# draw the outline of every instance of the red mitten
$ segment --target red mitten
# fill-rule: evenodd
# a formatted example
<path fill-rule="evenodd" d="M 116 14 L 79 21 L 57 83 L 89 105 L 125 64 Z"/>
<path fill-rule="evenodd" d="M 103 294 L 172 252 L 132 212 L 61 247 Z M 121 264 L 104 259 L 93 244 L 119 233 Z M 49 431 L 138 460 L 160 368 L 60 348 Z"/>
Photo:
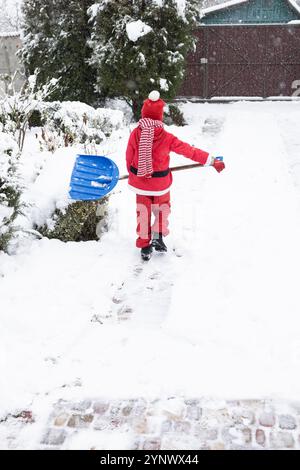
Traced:
<path fill-rule="evenodd" d="M 213 164 L 212 165 L 216 170 L 216 171 L 220 173 L 221 171 L 225 169 L 225 165 L 224 162 L 219 160 L 215 159 Z"/>

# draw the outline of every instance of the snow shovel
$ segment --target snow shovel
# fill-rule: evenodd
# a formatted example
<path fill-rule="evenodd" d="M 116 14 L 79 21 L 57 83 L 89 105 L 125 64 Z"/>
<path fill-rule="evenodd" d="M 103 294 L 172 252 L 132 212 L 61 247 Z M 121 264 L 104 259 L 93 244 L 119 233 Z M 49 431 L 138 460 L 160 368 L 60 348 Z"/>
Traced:
<path fill-rule="evenodd" d="M 108 158 L 103 156 L 89 155 L 77 155 L 71 178 L 69 194 L 71 199 L 78 200 L 92 201 L 100 199 L 113 190 L 119 180 L 119 170 L 116 164 Z"/>
<path fill-rule="evenodd" d="M 69 193 L 71 199 L 88 201 L 99 200 L 112 191 L 118 182 L 122 180 L 128 179 L 128 175 L 119 176 L 119 170 L 116 164 L 108 158 L 103 156 L 89 155 L 78 155 L 72 172 Z M 196 167 L 202 167 L 202 164 L 196 163 L 169 168 L 171 172 L 189 169 Z M 224 157 L 215 157 L 220 160 Z"/>

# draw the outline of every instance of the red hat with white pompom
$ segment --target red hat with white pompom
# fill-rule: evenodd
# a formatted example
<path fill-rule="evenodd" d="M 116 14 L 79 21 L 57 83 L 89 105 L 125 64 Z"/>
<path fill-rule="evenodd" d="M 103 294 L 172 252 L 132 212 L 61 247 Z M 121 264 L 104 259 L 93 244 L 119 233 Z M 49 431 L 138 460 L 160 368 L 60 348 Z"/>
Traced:
<path fill-rule="evenodd" d="M 150 92 L 148 96 L 148 99 L 145 100 L 141 111 L 142 117 L 143 118 L 150 118 L 150 119 L 162 121 L 163 117 L 164 107 L 166 103 L 161 99 L 160 98 L 160 94 L 158 91 L 154 90 L 155 91 Z"/>

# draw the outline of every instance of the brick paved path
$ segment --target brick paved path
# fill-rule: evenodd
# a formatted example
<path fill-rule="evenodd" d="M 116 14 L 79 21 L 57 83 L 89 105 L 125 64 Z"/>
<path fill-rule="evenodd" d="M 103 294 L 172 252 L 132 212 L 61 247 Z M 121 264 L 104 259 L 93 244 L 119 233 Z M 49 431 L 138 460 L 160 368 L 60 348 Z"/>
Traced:
<path fill-rule="evenodd" d="M 287 404 L 254 400 L 216 402 L 194 399 L 170 398 L 165 400 L 146 401 L 142 399 L 119 401 L 86 400 L 81 402 L 73 403 L 63 400 L 58 401 L 54 406 L 46 427 L 42 430 L 40 439 L 36 446 L 37 449 L 70 449 L 74 448 L 95 449 L 145 449 L 179 450 L 192 449 L 198 450 L 239 449 L 300 449 L 300 404 Z M 10 417 L 6 424 L 16 432 L 33 425 L 34 417 L 28 411 L 18 416 Z M 18 447 L 12 433 L 6 436 L 9 448 Z"/>

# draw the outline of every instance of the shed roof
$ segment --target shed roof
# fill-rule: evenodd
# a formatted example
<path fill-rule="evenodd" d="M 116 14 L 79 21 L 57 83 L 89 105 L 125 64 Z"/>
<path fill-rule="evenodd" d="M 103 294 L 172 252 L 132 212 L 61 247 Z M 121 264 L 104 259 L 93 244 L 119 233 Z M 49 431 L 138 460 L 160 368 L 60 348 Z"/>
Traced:
<path fill-rule="evenodd" d="M 250 0 L 228 0 L 228 1 L 217 4 L 209 7 L 202 10 L 202 15 L 204 16 L 210 13 L 212 13 L 218 11 L 237 5 L 248 2 Z M 300 14 L 300 7 L 299 2 L 298 4 L 296 0 L 287 0 L 290 5 Z"/>

